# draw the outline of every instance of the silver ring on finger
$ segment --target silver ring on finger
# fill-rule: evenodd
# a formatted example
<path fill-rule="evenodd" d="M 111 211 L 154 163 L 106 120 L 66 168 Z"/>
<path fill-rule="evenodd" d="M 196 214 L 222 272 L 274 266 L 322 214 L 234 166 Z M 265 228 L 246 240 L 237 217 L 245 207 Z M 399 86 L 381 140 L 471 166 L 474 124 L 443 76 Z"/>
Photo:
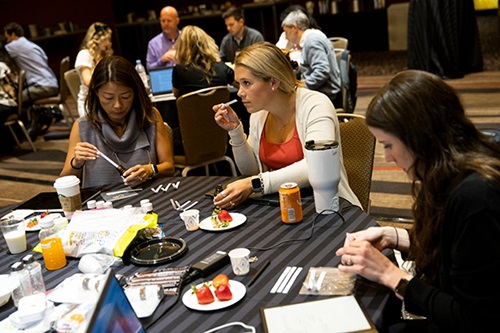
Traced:
<path fill-rule="evenodd" d="M 352 266 L 353 264 L 352 259 L 351 261 L 351 257 L 350 256 L 346 263 L 347 266 Z"/>
<path fill-rule="evenodd" d="M 221 197 L 225 197 L 228 195 L 224 192 L 226 191 L 222 191 L 220 194 L 223 196 Z"/>
<path fill-rule="evenodd" d="M 231 201 L 228 202 L 232 205 L 230 206 L 235 206 L 235 203 Z"/>

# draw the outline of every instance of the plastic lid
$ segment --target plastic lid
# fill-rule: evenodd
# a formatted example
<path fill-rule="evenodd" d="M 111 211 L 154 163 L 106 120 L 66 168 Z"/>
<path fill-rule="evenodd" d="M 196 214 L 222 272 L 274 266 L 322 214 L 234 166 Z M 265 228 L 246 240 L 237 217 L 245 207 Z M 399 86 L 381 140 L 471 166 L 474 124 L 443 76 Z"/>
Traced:
<path fill-rule="evenodd" d="M 55 217 L 48 215 L 39 220 L 39 224 L 41 228 L 48 228 L 53 226 L 54 224 L 54 218 Z"/>
<path fill-rule="evenodd" d="M 77 176 L 73 175 L 69 175 L 71 176 L 64 176 L 56 179 L 53 186 L 57 189 L 58 188 L 64 188 L 69 187 L 80 184 L 80 180 Z"/>
<path fill-rule="evenodd" d="M 140 201 L 140 205 L 141 207 L 145 205 L 145 204 L 150 202 L 150 200 L 148 199 L 144 199 Z"/>
<path fill-rule="evenodd" d="M 148 213 L 153 211 L 153 207 L 152 203 L 148 202 L 141 206 L 143 214 L 144 213 Z"/>
<path fill-rule="evenodd" d="M 31 254 L 29 254 L 24 257 L 23 258 L 22 260 L 24 264 L 28 264 L 32 263 L 36 261 L 35 257 Z"/>
<path fill-rule="evenodd" d="M 136 64 L 138 64 L 142 62 L 140 61 L 142 60 L 138 59 L 136 60 Z"/>
<path fill-rule="evenodd" d="M 10 266 L 11 271 L 20 271 L 24 268 L 24 264 L 21 262 L 16 262 Z"/>
<path fill-rule="evenodd" d="M 306 149 L 311 150 L 323 150 L 336 149 L 339 145 L 337 141 L 333 140 L 311 140 L 306 142 L 305 147 Z"/>

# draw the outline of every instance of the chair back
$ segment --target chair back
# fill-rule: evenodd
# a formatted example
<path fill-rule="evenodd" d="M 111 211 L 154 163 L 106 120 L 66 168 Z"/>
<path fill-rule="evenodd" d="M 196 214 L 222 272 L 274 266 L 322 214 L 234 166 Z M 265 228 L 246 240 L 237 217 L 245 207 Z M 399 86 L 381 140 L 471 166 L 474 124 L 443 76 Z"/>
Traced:
<path fill-rule="evenodd" d="M 80 87 L 80 79 L 79 77 L 76 69 L 69 69 L 71 70 L 67 70 L 64 74 L 64 80 L 71 95 L 76 103 L 78 99 L 78 95 Z"/>
<path fill-rule="evenodd" d="M 343 162 L 346 170 L 349 184 L 351 188 L 358 198 L 366 212 L 369 212 L 370 205 L 370 201 L 369 197 L 370 193 L 376 141 L 374 137 L 369 130 L 365 122 L 365 117 L 360 115 L 347 113 L 338 113 L 341 142 L 343 158 Z"/>
<path fill-rule="evenodd" d="M 61 103 L 64 103 L 69 95 L 68 85 L 67 84 L 64 77 L 65 72 L 69 70 L 71 65 L 70 64 L 70 58 L 71 57 L 67 56 L 61 60 L 60 67 L 59 83 L 60 93 Z"/>
<path fill-rule="evenodd" d="M 211 106 L 228 101 L 229 97 L 229 91 L 227 86 L 217 86 L 203 89 L 180 96 L 176 102 L 180 127 L 187 166 L 201 163 L 224 156 L 226 152 L 228 137 L 227 132 L 216 123 L 214 119 L 214 112 Z"/>
<path fill-rule="evenodd" d="M 335 49 L 348 49 L 348 39 L 347 39 L 343 37 L 330 37 L 329 39 L 332 44 L 332 45 L 334 48 Z"/>

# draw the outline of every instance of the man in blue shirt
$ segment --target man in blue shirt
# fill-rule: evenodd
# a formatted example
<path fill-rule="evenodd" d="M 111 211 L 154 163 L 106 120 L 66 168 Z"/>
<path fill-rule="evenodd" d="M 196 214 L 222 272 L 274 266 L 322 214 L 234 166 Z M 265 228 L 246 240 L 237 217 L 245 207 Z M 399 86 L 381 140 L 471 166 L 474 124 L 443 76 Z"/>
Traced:
<path fill-rule="evenodd" d="M 25 71 L 26 80 L 27 86 L 23 89 L 22 102 L 24 103 L 37 100 L 43 98 L 57 95 L 59 91 L 57 78 L 48 64 L 48 57 L 41 47 L 25 38 L 23 28 L 18 24 L 13 22 L 8 24 L 4 28 L 4 34 L 7 44 L 5 47 L 10 56 L 15 62 L 19 68 Z"/>
<path fill-rule="evenodd" d="M 171 66 L 175 66 L 175 49 L 174 44 L 181 32 L 178 28 L 178 25 L 180 21 L 177 10 L 171 6 L 165 6 L 160 13 L 160 21 L 162 32 L 149 41 L 146 60 L 146 65 L 148 70 L 152 68 Z"/>
<path fill-rule="evenodd" d="M 232 7 L 222 14 L 228 33 L 222 40 L 220 48 L 220 56 L 222 61 L 233 63 L 237 52 L 241 51 L 244 48 L 255 43 L 264 41 L 262 34 L 258 31 L 245 25 L 243 11 L 236 7 Z"/>
<path fill-rule="evenodd" d="M 283 20 L 282 25 L 287 40 L 296 45 L 301 51 L 299 59 L 299 68 L 301 75 L 301 80 L 305 82 L 307 88 L 321 92 L 328 96 L 334 105 L 339 104 L 334 102 L 341 88 L 340 72 L 333 47 L 331 43 L 324 33 L 316 29 L 310 29 L 310 23 L 307 15 L 300 11 L 293 11 Z"/>

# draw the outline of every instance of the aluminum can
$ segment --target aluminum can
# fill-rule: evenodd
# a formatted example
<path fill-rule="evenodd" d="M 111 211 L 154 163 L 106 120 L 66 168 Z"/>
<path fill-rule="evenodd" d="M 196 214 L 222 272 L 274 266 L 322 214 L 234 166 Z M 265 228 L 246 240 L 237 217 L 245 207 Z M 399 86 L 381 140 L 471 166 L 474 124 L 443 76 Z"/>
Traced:
<path fill-rule="evenodd" d="M 298 188 L 297 183 L 291 182 L 281 184 L 279 192 L 280 202 L 281 215 L 283 223 L 296 223 L 302 221 L 303 217 L 302 210 L 302 205 L 299 186 Z"/>

